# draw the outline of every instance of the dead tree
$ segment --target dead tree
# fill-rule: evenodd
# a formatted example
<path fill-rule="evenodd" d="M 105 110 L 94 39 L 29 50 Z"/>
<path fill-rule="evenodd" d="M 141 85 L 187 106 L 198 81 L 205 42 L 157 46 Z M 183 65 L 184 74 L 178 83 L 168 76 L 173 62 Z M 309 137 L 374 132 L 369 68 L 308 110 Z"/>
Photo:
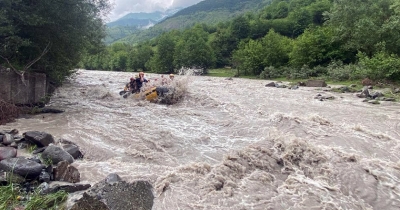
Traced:
<path fill-rule="evenodd" d="M 14 67 L 8 59 L 9 58 L 4 57 L 0 55 L 0 57 L 6 61 L 9 66 L 14 72 L 20 76 L 22 83 L 26 86 L 24 75 L 30 67 L 38 61 L 49 51 L 50 47 L 50 41 L 45 48 L 39 56 L 25 65 L 22 70 L 19 70 Z"/>

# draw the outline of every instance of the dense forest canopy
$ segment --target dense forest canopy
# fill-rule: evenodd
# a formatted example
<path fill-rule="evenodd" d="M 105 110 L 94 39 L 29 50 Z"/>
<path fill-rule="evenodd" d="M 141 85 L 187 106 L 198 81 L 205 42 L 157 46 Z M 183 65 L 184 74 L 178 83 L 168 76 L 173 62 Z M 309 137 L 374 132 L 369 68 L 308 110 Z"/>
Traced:
<path fill-rule="evenodd" d="M 264 78 L 286 77 L 291 78 L 325 77 L 335 80 L 343 80 L 364 78 L 398 80 L 400 76 L 400 4 L 398 0 L 284 0 L 262 1 L 263 7 L 218 23 L 198 23 L 188 28 L 168 31 L 156 37 L 136 44 L 117 43 L 103 48 L 101 41 L 104 37 L 104 25 L 101 18 L 109 7 L 106 0 L 68 0 L 64 1 L 42 0 L 25 1 L 21 0 L 2 0 L 0 4 L 0 38 L 1 42 L 0 65 L 13 68 L 19 71 L 33 71 L 46 73 L 53 81 L 60 83 L 80 61 L 80 66 L 89 69 L 95 69 L 125 71 L 148 71 L 160 73 L 172 73 L 183 67 L 192 67 L 204 69 L 230 67 L 236 68 L 238 75 L 252 75 Z M 261 1 L 242 1 L 249 2 L 259 6 Z M 161 32 L 152 30 L 155 34 Z M 202 13 L 195 12 L 194 16 Z"/>
<path fill-rule="evenodd" d="M 41 72 L 47 74 L 53 83 L 60 84 L 64 78 L 70 75 L 72 71 L 77 65 L 85 52 L 95 53 L 103 45 L 102 40 L 104 36 L 104 24 L 102 19 L 109 9 L 108 0 L 0 0 L 0 65 L 14 70 L 20 74 L 28 71 Z"/>

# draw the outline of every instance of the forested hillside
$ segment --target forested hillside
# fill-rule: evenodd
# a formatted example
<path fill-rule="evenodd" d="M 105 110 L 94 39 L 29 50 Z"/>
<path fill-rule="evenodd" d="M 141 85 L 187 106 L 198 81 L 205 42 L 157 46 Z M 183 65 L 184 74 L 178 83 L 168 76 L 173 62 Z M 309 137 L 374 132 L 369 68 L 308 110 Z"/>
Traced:
<path fill-rule="evenodd" d="M 195 5 L 181 10 L 157 24 L 148 30 L 138 31 L 127 37 L 119 40 L 120 42 L 131 43 L 136 43 L 153 38 L 161 34 L 161 33 L 169 31 L 173 29 L 184 29 L 199 23 L 204 23 L 210 25 L 215 25 L 218 23 L 226 21 L 250 11 L 254 12 L 261 9 L 271 1 L 269 0 L 204 0 Z"/>
<path fill-rule="evenodd" d="M 237 75 L 253 75 L 263 78 L 287 77 L 293 79 L 297 78 L 324 77 L 334 80 L 341 80 L 358 79 L 367 77 L 373 80 L 398 80 L 400 76 L 400 1 L 393 0 L 273 0 L 271 4 L 264 7 L 258 12 L 249 12 L 227 21 L 216 24 L 197 24 L 184 30 L 174 30 L 164 33 L 153 40 L 141 43 L 137 46 L 119 43 L 109 47 L 99 55 L 88 55 L 82 64 L 85 68 L 128 71 L 133 70 L 141 70 L 162 73 L 173 72 L 182 67 L 194 67 L 206 69 L 230 66 L 237 70 Z"/>
<path fill-rule="evenodd" d="M 104 40 L 105 43 L 108 44 L 119 41 L 124 38 L 140 32 L 147 29 L 165 18 L 172 15 L 176 13 L 180 8 L 169 10 L 162 12 L 158 11 L 150 13 L 130 13 L 119 19 L 115 21 L 105 24 L 107 25 L 106 32 L 107 35 Z"/>

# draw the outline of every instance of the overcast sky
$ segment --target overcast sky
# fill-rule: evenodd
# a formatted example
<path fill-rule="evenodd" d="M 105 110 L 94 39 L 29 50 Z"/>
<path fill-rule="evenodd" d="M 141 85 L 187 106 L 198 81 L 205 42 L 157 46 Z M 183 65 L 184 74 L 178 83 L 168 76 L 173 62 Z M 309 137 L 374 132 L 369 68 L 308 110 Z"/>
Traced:
<path fill-rule="evenodd" d="M 187 7 L 195 4 L 203 0 L 110 0 L 113 4 L 113 9 L 110 14 L 108 18 L 107 22 L 116 20 L 116 19 L 120 18 L 125 15 L 132 12 L 136 13 L 137 12 L 146 12 L 163 11 L 174 8 L 181 7 Z"/>

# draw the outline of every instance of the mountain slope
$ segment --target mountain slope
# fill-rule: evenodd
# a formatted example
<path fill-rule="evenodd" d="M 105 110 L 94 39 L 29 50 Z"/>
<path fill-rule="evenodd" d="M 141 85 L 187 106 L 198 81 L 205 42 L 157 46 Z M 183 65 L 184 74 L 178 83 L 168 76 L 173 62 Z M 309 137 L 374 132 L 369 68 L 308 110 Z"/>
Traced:
<path fill-rule="evenodd" d="M 119 40 L 132 34 L 148 28 L 167 17 L 172 15 L 181 9 L 179 7 L 178 9 L 170 10 L 163 12 L 158 11 L 150 13 L 130 13 L 119 19 L 115 21 L 106 24 L 107 28 L 107 36 L 104 40 L 106 44 L 109 44 Z"/>
<path fill-rule="evenodd" d="M 138 31 L 127 37 L 119 40 L 123 42 L 136 43 L 155 37 L 163 32 L 175 29 L 183 29 L 192 26 L 197 23 L 204 23 L 213 25 L 222 22 L 227 21 L 235 17 L 245 13 L 260 10 L 271 2 L 271 0 L 205 0 L 195 5 L 189 7 L 181 10 L 173 15 L 163 20 L 147 30 L 142 31 Z"/>

